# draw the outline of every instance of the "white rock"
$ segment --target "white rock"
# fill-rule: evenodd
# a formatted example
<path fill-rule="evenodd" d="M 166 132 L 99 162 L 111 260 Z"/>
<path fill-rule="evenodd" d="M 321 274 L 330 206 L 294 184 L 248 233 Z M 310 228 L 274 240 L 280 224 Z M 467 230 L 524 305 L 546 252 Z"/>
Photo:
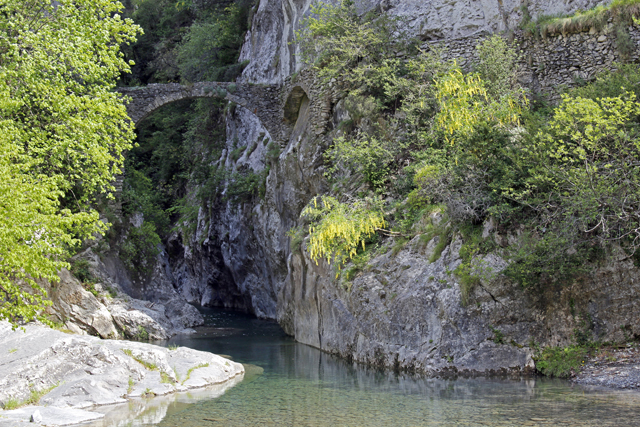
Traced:
<path fill-rule="evenodd" d="M 213 354 L 182 347 L 176 351 L 150 344 L 120 340 L 102 340 L 96 337 L 70 335 L 39 325 L 27 324 L 24 331 L 19 329 L 14 331 L 7 322 L 0 322 L 0 348 L 17 348 L 16 352 L 0 352 L 0 404 L 12 399 L 23 401 L 35 390 L 52 389 L 40 398 L 40 404 L 53 408 L 70 408 L 81 409 L 127 402 L 125 397 L 140 396 L 147 388 L 156 395 L 166 395 L 177 391 L 224 383 L 236 377 L 242 377 L 244 372 L 242 365 Z M 185 379 L 188 370 L 192 370 L 191 379 L 179 385 L 177 378 Z M 34 412 L 31 407 L 28 413 L 18 412 L 28 421 Z M 49 423 L 49 416 L 38 406 L 43 417 Z M 5 416 L 12 411 L 3 411 L 1 415 Z M 51 424 L 61 425 L 57 421 Z"/>
<path fill-rule="evenodd" d="M 41 423 L 43 418 L 39 410 L 35 410 L 31 416 L 30 418 L 30 422 L 39 423 Z"/>

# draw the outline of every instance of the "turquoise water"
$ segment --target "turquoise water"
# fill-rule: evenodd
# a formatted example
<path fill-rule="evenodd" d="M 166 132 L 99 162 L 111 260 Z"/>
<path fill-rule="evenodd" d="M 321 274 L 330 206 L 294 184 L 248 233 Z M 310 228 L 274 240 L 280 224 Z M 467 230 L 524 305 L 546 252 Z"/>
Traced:
<path fill-rule="evenodd" d="M 439 426 L 461 425 L 466 426 L 574 425 L 587 426 L 640 426 L 640 393 L 599 391 L 572 385 L 566 381 L 543 379 L 503 380 L 497 379 L 432 379 L 380 371 L 349 363 L 299 343 L 284 334 L 276 323 L 257 319 L 238 313 L 221 310 L 204 310 L 207 323 L 196 335 L 176 337 L 165 344 L 175 344 L 231 356 L 236 361 L 261 367 L 249 367 L 243 381 L 214 398 L 201 397 L 192 400 L 173 403 L 150 423 L 165 427 L 218 426 Z M 140 420 L 133 425 L 149 424 Z"/>

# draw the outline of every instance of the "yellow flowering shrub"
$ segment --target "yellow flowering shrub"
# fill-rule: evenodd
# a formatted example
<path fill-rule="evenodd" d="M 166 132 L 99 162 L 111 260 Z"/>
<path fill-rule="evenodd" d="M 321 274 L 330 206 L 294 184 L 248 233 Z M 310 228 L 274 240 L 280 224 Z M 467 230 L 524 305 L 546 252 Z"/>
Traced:
<path fill-rule="evenodd" d="M 358 246 L 365 247 L 365 239 L 374 234 L 376 230 L 385 227 L 386 223 L 376 200 L 360 200 L 350 203 L 342 203 L 330 196 L 318 196 L 303 210 L 302 215 L 312 220 L 309 230 L 310 239 L 307 249 L 312 259 L 317 262 L 320 258 L 326 258 L 329 263 L 333 260 L 339 264 L 345 263 L 356 255 Z"/>

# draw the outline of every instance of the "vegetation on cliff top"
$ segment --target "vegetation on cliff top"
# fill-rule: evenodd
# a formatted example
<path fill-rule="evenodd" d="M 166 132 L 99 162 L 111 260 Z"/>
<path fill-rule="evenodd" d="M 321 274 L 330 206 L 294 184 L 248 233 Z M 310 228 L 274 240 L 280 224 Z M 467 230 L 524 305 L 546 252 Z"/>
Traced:
<path fill-rule="evenodd" d="M 137 42 L 124 50 L 127 57 L 135 61 L 131 74 L 123 75 L 121 84 L 133 85 L 182 81 L 188 82 L 205 81 L 233 81 L 247 64 L 237 62 L 245 33 L 248 29 L 253 9 L 254 0 L 216 1 L 133 0 L 125 0 L 126 14 L 144 29 L 144 34 L 140 36 Z"/>
<path fill-rule="evenodd" d="M 607 5 L 601 5 L 585 11 L 579 10 L 570 16 L 564 15 L 541 15 L 533 20 L 528 9 L 529 1 L 525 0 L 521 6 L 523 17 L 520 26 L 526 36 L 545 38 L 561 35 L 565 36 L 569 34 L 594 30 L 610 32 L 614 38 L 616 47 L 622 59 L 627 60 L 636 48 L 628 30 L 640 16 L 640 0 L 615 0 Z"/>
<path fill-rule="evenodd" d="M 521 25 L 527 34 L 544 38 L 560 34 L 568 34 L 591 30 L 592 29 L 601 30 L 612 20 L 616 25 L 632 25 L 634 17 L 640 17 L 640 0 L 615 0 L 607 5 L 601 5 L 585 11 L 580 10 L 571 15 L 541 15 L 535 21 L 531 19 L 528 9 L 528 1 L 524 2 L 522 7 L 524 14 L 524 19 Z"/>
<path fill-rule="evenodd" d="M 373 14 L 357 16 L 352 3 L 346 1 L 337 6 L 323 5 L 315 7 L 300 36 L 307 60 L 321 76 L 341 82 L 344 95 L 343 106 L 350 118 L 339 126 L 334 142 L 327 152 L 328 174 L 336 194 L 358 194 L 365 198 L 375 194 L 385 199 L 385 220 L 405 235 L 421 232 L 406 225 L 407 210 L 416 223 L 436 204 L 446 205 L 446 214 L 458 229 L 494 218 L 504 233 L 519 234 L 518 244 L 500 250 L 512 262 L 504 273 L 526 285 L 561 284 L 589 271 L 594 262 L 621 248 L 633 255 L 639 241 L 640 184 L 638 131 L 640 108 L 636 96 L 640 75 L 635 68 L 623 66 L 588 85 L 566 92 L 557 107 L 528 103 L 523 89 L 517 85 L 517 53 L 499 36 L 488 37 L 477 47 L 479 60 L 471 73 L 464 73 L 454 61 L 442 62 L 439 51 L 417 52 L 404 61 L 394 53 L 415 51 L 415 43 L 398 30 L 399 20 Z M 313 242 L 329 238 L 321 233 L 327 220 L 319 216 L 309 229 Z M 351 255 L 360 241 L 340 250 Z M 327 256 L 315 250 L 313 257 Z M 623 81 L 629 84 L 623 87 L 615 85 Z"/>
<path fill-rule="evenodd" d="M 108 0 L 61 0 L 55 3 L 37 0 L 0 0 L 0 163 L 0 318 L 13 322 L 36 319 L 46 321 L 40 310 L 48 303 L 40 279 L 57 282 L 59 269 L 70 266 L 64 261 L 81 241 L 105 230 L 94 207 L 98 197 L 103 198 L 112 191 L 112 181 L 123 162 L 123 151 L 131 147 L 133 130 L 122 102 L 112 90 L 119 75 L 129 70 L 130 65 L 120 53 L 119 46 L 133 41 L 140 28 L 121 16 L 122 4 Z"/>

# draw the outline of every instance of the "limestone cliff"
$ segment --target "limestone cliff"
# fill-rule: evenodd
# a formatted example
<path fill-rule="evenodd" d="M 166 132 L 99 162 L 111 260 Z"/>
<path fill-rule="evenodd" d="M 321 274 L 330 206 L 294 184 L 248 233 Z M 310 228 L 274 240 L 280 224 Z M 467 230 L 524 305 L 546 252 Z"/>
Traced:
<path fill-rule="evenodd" d="M 577 328 L 589 329 L 598 340 L 621 340 L 625 332 L 640 336 L 640 287 L 640 273 L 629 260 L 612 262 L 578 284 L 536 292 L 525 290 L 505 280 L 480 283 L 463 305 L 459 282 L 451 273 L 459 264 L 460 239 L 454 237 L 436 262 L 428 261 L 438 238 L 422 245 L 413 240 L 394 256 L 391 242 L 348 287 L 336 281 L 331 266 L 312 263 L 300 248 L 291 248 L 288 231 L 299 224 L 299 213 L 313 196 L 327 191 L 323 154 L 343 113 L 338 95 L 325 92 L 327 111 L 311 110 L 307 101 L 301 101 L 291 137 L 275 150 L 269 150 L 269 142 L 274 139 L 252 111 L 238 107 L 227 119 L 228 148 L 217 162 L 229 170 L 268 171 L 263 198 L 237 204 L 229 202 L 199 212 L 197 233 L 185 247 L 178 238 L 169 242 L 169 264 L 179 293 L 191 302 L 248 309 L 260 317 L 275 319 L 299 341 L 355 360 L 379 365 L 430 372 L 450 369 L 484 371 L 512 370 L 523 371 L 533 367 L 533 344 L 567 344 Z M 522 17 L 521 0 L 414 1 L 384 0 L 357 2 L 361 11 L 378 8 L 391 14 L 409 17 L 410 28 L 426 42 L 440 40 L 452 46 L 486 33 L 515 28 Z M 307 0 L 260 0 L 240 58 L 251 61 L 240 79 L 245 82 L 276 84 L 287 82 L 302 66 L 296 56 L 295 33 L 311 2 Z M 607 2 L 583 0 L 557 2 L 532 0 L 526 3 L 532 15 L 571 12 Z M 239 146 L 253 147 L 234 162 L 230 155 L 234 142 Z M 489 254 L 485 260 L 498 272 L 505 261 Z M 311 124 L 320 114 L 326 122 L 326 129 L 319 133 Z M 487 234 L 497 239 L 505 238 L 488 227 Z M 567 40 L 558 39 L 557 43 L 567 46 Z"/>

